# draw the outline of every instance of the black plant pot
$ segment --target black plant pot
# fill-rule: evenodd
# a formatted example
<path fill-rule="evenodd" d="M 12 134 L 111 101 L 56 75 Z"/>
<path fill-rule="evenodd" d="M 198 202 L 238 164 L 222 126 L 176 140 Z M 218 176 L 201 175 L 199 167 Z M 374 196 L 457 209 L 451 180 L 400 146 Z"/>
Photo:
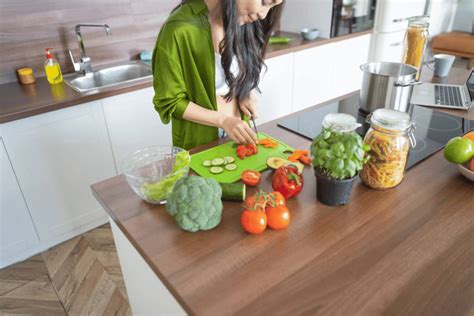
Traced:
<path fill-rule="evenodd" d="M 324 204 L 331 206 L 336 206 L 348 204 L 350 201 L 350 197 L 354 180 L 356 179 L 357 175 L 352 178 L 344 180 L 337 180 L 329 177 L 318 169 L 314 169 L 317 182 L 316 191 L 317 199 Z"/>

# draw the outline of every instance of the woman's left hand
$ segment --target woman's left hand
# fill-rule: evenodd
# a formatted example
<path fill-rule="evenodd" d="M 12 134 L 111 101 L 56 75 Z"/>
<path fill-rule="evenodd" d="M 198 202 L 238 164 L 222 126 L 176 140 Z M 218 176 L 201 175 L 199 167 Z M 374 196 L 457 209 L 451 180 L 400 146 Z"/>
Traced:
<path fill-rule="evenodd" d="M 254 93 L 252 92 L 248 98 L 240 103 L 239 105 L 241 110 L 243 114 L 251 118 L 252 116 L 255 120 L 257 117 L 257 107 L 256 102 L 257 104 L 257 99 Z"/>

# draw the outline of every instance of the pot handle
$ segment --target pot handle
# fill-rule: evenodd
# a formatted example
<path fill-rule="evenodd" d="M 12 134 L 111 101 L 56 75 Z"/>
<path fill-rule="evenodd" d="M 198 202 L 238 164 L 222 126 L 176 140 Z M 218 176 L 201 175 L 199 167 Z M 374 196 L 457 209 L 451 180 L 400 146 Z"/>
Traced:
<path fill-rule="evenodd" d="M 424 82 L 418 81 L 412 81 L 408 82 L 396 81 L 395 83 L 394 81 L 394 86 L 397 87 L 404 87 L 418 85 L 422 84 Z"/>

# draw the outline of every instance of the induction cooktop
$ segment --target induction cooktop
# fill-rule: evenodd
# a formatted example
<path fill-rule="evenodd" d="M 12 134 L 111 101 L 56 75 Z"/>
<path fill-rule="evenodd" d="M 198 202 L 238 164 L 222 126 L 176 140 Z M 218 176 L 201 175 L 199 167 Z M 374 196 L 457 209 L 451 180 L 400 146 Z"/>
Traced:
<path fill-rule="evenodd" d="M 410 109 L 411 116 L 415 123 L 415 132 L 416 146 L 410 149 L 407 166 L 408 169 L 440 150 L 452 137 L 459 136 L 474 128 L 474 121 L 451 115 L 428 108 L 414 105 Z M 321 131 L 323 118 L 326 114 L 333 113 L 345 113 L 353 115 L 362 126 L 355 130 L 363 137 L 370 126 L 366 121 L 367 114 L 360 110 L 358 105 L 359 99 L 359 95 L 357 94 L 316 109 L 304 111 L 299 114 L 283 119 L 278 122 L 278 126 L 300 135 L 311 140 Z"/>

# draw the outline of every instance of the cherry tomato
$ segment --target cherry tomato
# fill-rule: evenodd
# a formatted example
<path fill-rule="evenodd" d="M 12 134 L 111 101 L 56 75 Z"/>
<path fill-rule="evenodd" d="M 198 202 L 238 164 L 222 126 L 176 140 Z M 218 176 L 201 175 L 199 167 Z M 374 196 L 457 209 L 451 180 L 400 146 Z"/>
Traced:
<path fill-rule="evenodd" d="M 242 212 L 240 220 L 242 226 L 245 231 L 251 234 L 260 234 L 265 231 L 267 224 L 267 215 L 261 210 L 249 210 L 247 209 Z"/>
<path fill-rule="evenodd" d="M 250 186 L 257 186 L 259 183 L 261 178 L 261 174 L 257 171 L 253 170 L 246 170 L 242 173 L 241 178 L 243 183 Z"/>
<path fill-rule="evenodd" d="M 280 206 L 280 205 L 285 206 L 286 204 L 286 200 L 284 196 L 280 192 L 276 191 L 272 192 L 267 195 L 267 207 L 265 208 Z"/>
<path fill-rule="evenodd" d="M 273 229 L 277 230 L 286 228 L 290 224 L 290 220 L 291 218 L 289 210 L 286 206 L 282 205 L 274 207 L 271 207 L 266 210 L 268 226 Z"/>
<path fill-rule="evenodd" d="M 246 197 L 244 204 L 245 208 L 250 210 L 254 210 L 258 209 L 263 210 L 267 201 L 266 197 L 267 197 L 265 193 L 261 192 L 258 192 L 253 195 Z"/>

